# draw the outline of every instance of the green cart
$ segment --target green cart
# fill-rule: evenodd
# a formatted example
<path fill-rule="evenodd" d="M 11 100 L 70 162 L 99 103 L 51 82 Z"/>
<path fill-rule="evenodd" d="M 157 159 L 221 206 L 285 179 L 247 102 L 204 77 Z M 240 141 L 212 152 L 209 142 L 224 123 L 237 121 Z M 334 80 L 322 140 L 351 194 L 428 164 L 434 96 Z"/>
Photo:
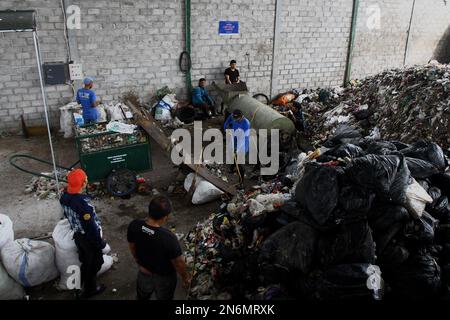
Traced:
<path fill-rule="evenodd" d="M 149 139 L 146 133 L 139 126 L 132 134 L 128 134 L 106 131 L 106 123 L 99 123 L 75 128 L 75 136 L 81 167 L 86 173 L 90 182 L 105 181 L 107 190 L 113 195 L 118 196 L 122 196 L 127 195 L 134 191 L 137 185 L 136 174 L 147 171 L 152 170 L 151 153 Z"/>

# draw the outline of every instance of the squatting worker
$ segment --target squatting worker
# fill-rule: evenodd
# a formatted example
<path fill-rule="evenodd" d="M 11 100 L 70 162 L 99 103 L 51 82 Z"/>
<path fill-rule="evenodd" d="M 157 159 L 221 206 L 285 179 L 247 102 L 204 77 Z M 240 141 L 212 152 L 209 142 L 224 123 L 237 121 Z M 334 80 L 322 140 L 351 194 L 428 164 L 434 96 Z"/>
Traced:
<path fill-rule="evenodd" d="M 84 125 L 85 124 L 93 123 L 97 122 L 98 116 L 98 112 L 96 108 L 99 103 L 97 100 L 95 92 L 92 90 L 93 86 L 93 79 L 87 76 L 83 81 L 84 87 L 79 89 L 77 93 L 76 98 L 77 103 L 81 104 L 83 112 Z"/>
<path fill-rule="evenodd" d="M 150 201 L 148 211 L 148 217 L 144 220 L 134 220 L 129 224 L 127 236 L 130 250 L 139 268 L 137 279 L 137 300 L 146 300 L 150 299 L 154 291 L 158 300 L 173 300 L 177 279 L 176 271 L 182 278 L 184 287 L 188 288 L 190 279 L 186 271 L 185 263 L 181 248 L 177 238 L 172 232 L 161 226 L 166 223 L 172 210 L 172 205 L 169 199 L 163 196 L 157 196 Z"/>
<path fill-rule="evenodd" d="M 206 88 L 206 79 L 202 77 L 199 81 L 199 85 L 193 89 L 192 96 L 192 103 L 195 108 L 202 110 L 205 118 L 210 118 L 211 116 L 216 114 L 215 109 L 215 102 L 210 96 Z"/>
<path fill-rule="evenodd" d="M 228 84 L 240 83 L 240 77 L 239 70 L 236 68 L 237 66 L 236 60 L 231 60 L 230 63 L 230 67 L 227 68 L 224 73 L 225 79 L 225 83 Z"/>
<path fill-rule="evenodd" d="M 104 291 L 106 287 L 103 285 L 97 285 L 96 280 L 96 276 L 103 263 L 103 258 L 102 249 L 106 247 L 106 243 L 101 236 L 101 224 L 94 207 L 89 196 L 82 193 L 87 185 L 88 181 L 86 173 L 81 169 L 74 169 L 68 174 L 67 179 L 68 185 L 61 196 L 60 203 L 63 208 L 65 217 L 67 218 L 74 233 L 74 240 L 78 249 L 79 259 L 81 263 L 81 280 L 82 288 L 80 298 L 88 298 Z"/>
<path fill-rule="evenodd" d="M 241 186 L 242 186 L 245 173 L 244 163 L 237 164 L 238 154 L 243 152 L 246 163 L 248 160 L 249 147 L 250 125 L 250 121 L 246 118 L 244 116 L 241 110 L 236 109 L 229 115 L 224 124 L 224 130 L 232 128 L 233 138 L 233 146 L 234 158 L 235 162 L 233 167 L 233 171 L 237 167 Z"/>

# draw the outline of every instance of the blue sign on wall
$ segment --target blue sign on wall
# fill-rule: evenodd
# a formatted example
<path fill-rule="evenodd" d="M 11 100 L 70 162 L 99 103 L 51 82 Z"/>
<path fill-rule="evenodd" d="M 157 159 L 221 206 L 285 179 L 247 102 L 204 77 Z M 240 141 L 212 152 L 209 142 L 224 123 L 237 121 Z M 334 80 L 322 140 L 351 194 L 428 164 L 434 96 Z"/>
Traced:
<path fill-rule="evenodd" d="M 239 22 L 237 21 L 219 21 L 219 34 L 239 34 Z"/>

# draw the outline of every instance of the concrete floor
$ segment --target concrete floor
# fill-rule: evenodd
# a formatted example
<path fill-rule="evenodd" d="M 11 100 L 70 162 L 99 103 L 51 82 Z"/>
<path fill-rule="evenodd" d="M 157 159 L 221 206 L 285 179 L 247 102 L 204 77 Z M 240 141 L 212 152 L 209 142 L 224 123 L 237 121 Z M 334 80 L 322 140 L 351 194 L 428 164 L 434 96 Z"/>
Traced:
<path fill-rule="evenodd" d="M 0 175 L 1 179 L 0 190 L 0 213 L 7 214 L 13 222 L 16 239 L 36 237 L 50 233 L 63 214 L 58 200 L 39 200 L 31 194 L 24 194 L 25 185 L 29 182 L 32 176 L 18 170 L 10 165 L 8 161 L 9 157 L 16 153 L 25 153 L 44 159 L 50 160 L 50 150 L 47 137 L 43 136 L 26 139 L 19 136 L 0 138 Z M 112 199 L 107 196 L 93 201 L 103 224 L 105 238 L 112 248 L 112 253 L 118 253 L 119 262 L 113 265 L 112 269 L 100 277 L 99 281 L 107 286 L 107 291 L 94 299 L 135 299 L 135 280 L 137 269 L 129 251 L 126 236 L 127 225 L 135 218 L 146 218 L 146 210 L 150 197 L 136 194 L 129 199 Z M 199 206 L 195 206 L 187 202 L 182 194 L 170 196 L 174 204 L 175 213 L 169 222 L 168 227 L 175 227 L 177 232 L 186 234 L 197 222 L 204 219 L 218 208 L 219 201 Z M 164 190 L 176 179 L 178 172 L 164 152 L 156 143 L 151 141 L 153 171 L 142 174 L 152 186 L 164 194 Z M 58 136 L 53 139 L 57 163 L 63 166 L 70 166 L 78 160 L 78 156 L 74 140 Z M 57 291 L 53 283 L 49 283 L 28 290 L 31 299 L 73 299 L 72 293 Z M 175 298 L 183 300 L 186 296 L 186 292 L 181 288 L 179 280 Z M 51 171 L 51 168 L 29 163 L 27 167 L 39 171 Z"/>

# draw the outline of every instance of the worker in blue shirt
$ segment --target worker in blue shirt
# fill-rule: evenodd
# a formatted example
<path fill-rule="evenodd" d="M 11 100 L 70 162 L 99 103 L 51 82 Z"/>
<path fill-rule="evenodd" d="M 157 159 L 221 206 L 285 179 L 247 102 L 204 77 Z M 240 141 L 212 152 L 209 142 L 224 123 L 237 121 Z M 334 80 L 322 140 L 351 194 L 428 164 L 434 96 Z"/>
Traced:
<path fill-rule="evenodd" d="M 241 153 L 245 153 L 245 162 L 248 163 L 249 148 L 250 126 L 250 121 L 246 118 L 244 116 L 241 110 L 236 109 L 229 115 L 224 124 L 224 130 L 232 129 L 233 137 L 233 141 L 234 163 L 232 170 L 237 168 L 239 177 L 240 185 L 243 186 L 245 171 L 244 163 L 238 163 L 237 158 L 237 154 Z"/>
<path fill-rule="evenodd" d="M 102 239 L 101 232 L 101 224 L 96 214 L 94 206 L 91 204 L 91 200 L 89 196 L 82 193 L 88 183 L 86 173 L 81 169 L 74 169 L 68 174 L 67 178 L 68 186 L 64 191 L 60 199 L 60 203 L 64 211 L 64 215 L 68 220 L 72 230 L 74 231 L 74 240 L 78 250 L 79 259 L 81 263 L 81 281 L 82 289 L 79 298 L 87 298 L 105 291 L 105 285 L 97 285 L 96 280 L 96 276 L 102 265 L 104 263 L 102 250 L 106 247 L 106 242 Z"/>
<path fill-rule="evenodd" d="M 211 118 L 212 115 L 216 115 L 215 108 L 215 102 L 210 96 L 206 88 L 206 79 L 202 77 L 199 81 L 199 85 L 193 89 L 192 96 L 192 103 L 195 108 L 199 108 L 203 112 L 204 118 Z"/>
<path fill-rule="evenodd" d="M 83 80 L 84 88 L 80 88 L 77 93 L 76 98 L 77 103 L 82 105 L 84 124 L 94 123 L 97 122 L 98 117 L 98 113 L 96 108 L 99 103 L 97 100 L 95 92 L 92 90 L 93 84 L 93 78 L 87 77 Z"/>

